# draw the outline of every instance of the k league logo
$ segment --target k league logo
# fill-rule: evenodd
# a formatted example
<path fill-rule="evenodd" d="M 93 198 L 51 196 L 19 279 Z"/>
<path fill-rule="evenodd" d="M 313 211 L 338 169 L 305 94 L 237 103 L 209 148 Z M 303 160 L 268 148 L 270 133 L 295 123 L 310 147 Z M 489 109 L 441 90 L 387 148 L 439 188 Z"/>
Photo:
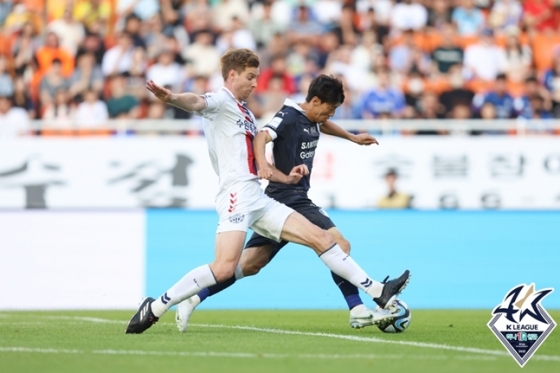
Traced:
<path fill-rule="evenodd" d="M 556 326 L 555 322 L 541 305 L 542 299 L 552 292 L 554 288 L 548 288 L 535 291 L 535 286 L 533 282 L 529 285 L 523 284 L 518 285 L 509 291 L 501 303 L 492 312 L 493 317 L 487 325 L 521 367 L 531 358 L 538 348 L 546 339 Z"/>

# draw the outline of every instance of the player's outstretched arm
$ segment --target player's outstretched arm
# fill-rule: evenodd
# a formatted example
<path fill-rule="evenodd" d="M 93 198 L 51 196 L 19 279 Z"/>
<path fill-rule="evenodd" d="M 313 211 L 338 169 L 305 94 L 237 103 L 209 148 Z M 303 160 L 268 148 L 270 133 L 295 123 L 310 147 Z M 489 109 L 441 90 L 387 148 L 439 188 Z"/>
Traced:
<path fill-rule="evenodd" d="M 203 110 L 206 106 L 206 100 L 200 96 L 189 92 L 177 94 L 157 84 L 150 79 L 146 84 L 146 88 L 162 101 L 189 112 Z"/>
<path fill-rule="evenodd" d="M 338 137 L 349 140 L 357 144 L 367 146 L 373 144 L 379 144 L 377 140 L 372 136 L 367 133 L 353 134 L 347 131 L 328 119 L 320 127 L 321 132 L 330 135 Z"/>

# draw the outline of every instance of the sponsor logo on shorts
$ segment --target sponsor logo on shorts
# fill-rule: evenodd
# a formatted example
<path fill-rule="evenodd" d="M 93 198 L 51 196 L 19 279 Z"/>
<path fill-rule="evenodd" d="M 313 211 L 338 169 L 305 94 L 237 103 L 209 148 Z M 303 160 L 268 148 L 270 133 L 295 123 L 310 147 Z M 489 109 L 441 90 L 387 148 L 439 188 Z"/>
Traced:
<path fill-rule="evenodd" d="M 241 223 L 244 219 L 244 214 L 238 214 L 240 213 L 236 214 L 235 214 L 229 217 L 230 222 L 236 224 Z"/>

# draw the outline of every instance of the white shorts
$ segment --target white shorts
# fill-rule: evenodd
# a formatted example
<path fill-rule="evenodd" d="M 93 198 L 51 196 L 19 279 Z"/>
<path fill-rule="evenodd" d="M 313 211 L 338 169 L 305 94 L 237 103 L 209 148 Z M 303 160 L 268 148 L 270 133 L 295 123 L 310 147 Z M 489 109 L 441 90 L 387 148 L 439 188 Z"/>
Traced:
<path fill-rule="evenodd" d="M 274 240 L 280 242 L 280 236 L 285 222 L 288 217 L 294 210 L 286 206 L 267 196 L 262 189 L 257 181 L 251 181 L 239 182 L 229 187 L 216 198 L 217 210 L 219 217 L 219 221 L 217 233 L 231 231 L 247 231 L 249 227 L 254 231 L 263 236 Z"/>

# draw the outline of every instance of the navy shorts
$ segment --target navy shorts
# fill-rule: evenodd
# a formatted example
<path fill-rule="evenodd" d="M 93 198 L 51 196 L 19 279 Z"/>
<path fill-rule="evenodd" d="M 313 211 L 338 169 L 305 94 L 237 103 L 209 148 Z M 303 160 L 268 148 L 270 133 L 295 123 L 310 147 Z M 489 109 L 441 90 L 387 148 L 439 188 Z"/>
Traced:
<path fill-rule="evenodd" d="M 269 196 L 295 210 L 309 220 L 310 222 L 324 230 L 327 230 L 336 226 L 322 208 L 314 204 L 308 197 L 306 191 L 294 190 L 287 190 L 273 193 L 267 193 Z M 276 242 L 272 240 L 255 233 L 254 232 L 244 248 L 258 247 L 268 245 L 275 247 L 270 259 L 270 260 L 276 255 L 281 248 L 285 246 L 288 242 L 283 240 L 279 242 Z"/>

